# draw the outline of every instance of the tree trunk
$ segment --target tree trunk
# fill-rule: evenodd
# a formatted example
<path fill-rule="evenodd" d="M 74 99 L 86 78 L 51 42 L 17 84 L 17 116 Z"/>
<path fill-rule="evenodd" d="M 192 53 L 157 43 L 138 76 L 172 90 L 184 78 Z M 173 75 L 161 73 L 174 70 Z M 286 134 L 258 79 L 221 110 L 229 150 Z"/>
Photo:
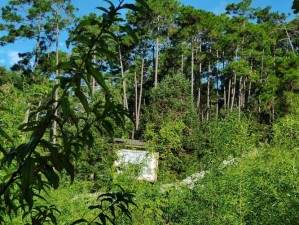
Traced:
<path fill-rule="evenodd" d="M 56 77 L 55 82 L 57 86 L 58 82 L 59 72 L 58 68 L 59 60 L 59 24 L 57 20 L 56 27 Z M 52 138 L 52 144 L 56 144 L 57 138 L 57 126 L 56 117 L 53 121 L 52 128 L 53 135 Z M 57 117 L 58 113 L 57 111 L 58 99 L 58 88 L 56 88 L 54 95 L 54 116 Z"/>
<path fill-rule="evenodd" d="M 184 71 L 184 55 L 182 52 L 181 59 L 181 73 L 185 72 Z"/>
<path fill-rule="evenodd" d="M 92 91 L 92 95 L 94 95 L 95 91 L 96 82 L 94 77 L 92 77 L 91 85 Z M 94 55 L 93 59 L 93 63 L 96 64 L 96 56 Z"/>
<path fill-rule="evenodd" d="M 135 101 L 135 105 L 134 103 L 135 107 L 135 130 L 138 130 L 138 89 L 137 84 L 138 86 L 137 81 L 136 73 L 135 71 L 134 78 L 134 89 Z"/>
<path fill-rule="evenodd" d="M 273 94 L 272 101 L 272 124 L 274 122 L 275 118 L 275 100 L 274 91 L 274 87 L 272 90 Z"/>
<path fill-rule="evenodd" d="M 191 48 L 191 96 L 193 101 L 193 97 L 194 95 L 193 96 L 194 84 L 194 52 L 193 43 L 192 41 Z"/>
<path fill-rule="evenodd" d="M 218 120 L 219 110 L 219 73 L 218 75 L 219 71 L 218 65 L 219 61 L 218 62 L 219 53 L 217 49 L 216 54 L 216 59 L 217 57 L 216 62 L 216 93 L 217 97 L 216 110 L 216 117 Z"/>
<path fill-rule="evenodd" d="M 224 107 L 225 111 L 227 107 L 227 99 L 226 95 L 227 95 L 226 91 L 226 87 L 224 84 L 223 88 L 223 92 L 224 102 Z"/>
<path fill-rule="evenodd" d="M 223 93 L 224 97 L 223 95 L 224 99 L 224 108 L 226 111 L 227 107 L 227 92 L 226 87 L 224 82 L 223 85 Z M 224 58 L 225 54 L 223 50 L 222 53 L 222 58 L 223 56 L 222 63 L 222 68 L 226 67 L 225 66 L 225 60 L 224 62 L 225 56 Z"/>
<path fill-rule="evenodd" d="M 247 102 L 249 102 L 250 101 L 251 93 L 252 82 L 250 79 L 249 83 L 248 92 Z"/>
<path fill-rule="evenodd" d="M 236 74 L 234 70 L 233 69 L 234 79 L 232 87 L 232 94 L 231 105 L 230 110 L 232 113 L 233 109 L 235 100 L 236 88 Z M 238 59 L 238 56 L 239 46 L 236 47 L 235 56 L 235 61 L 239 60 Z"/>
<path fill-rule="evenodd" d="M 122 56 L 120 48 L 120 44 L 118 47 L 119 53 L 119 57 L 121 72 L 122 81 L 123 97 L 123 104 L 124 108 L 128 110 L 128 102 L 126 92 L 126 81 L 124 73 L 123 63 L 122 60 Z"/>
<path fill-rule="evenodd" d="M 231 83 L 232 78 L 230 76 L 229 81 L 228 88 L 227 103 L 227 107 L 228 111 L 230 108 L 231 94 L 231 85 L 232 81 Z"/>
<path fill-rule="evenodd" d="M 248 78 L 247 76 L 245 80 L 244 78 L 243 85 L 243 89 L 241 90 L 243 90 L 242 94 L 243 98 L 242 99 L 242 108 L 244 109 L 246 105 L 246 85 Z"/>
<path fill-rule="evenodd" d="M 140 129 L 139 128 L 140 117 L 141 105 L 142 99 L 143 89 L 143 85 L 144 69 L 144 58 L 142 59 L 141 70 L 140 86 L 139 96 L 138 109 L 137 111 L 138 115 L 137 119 L 138 123 L 137 122 L 136 130 Z"/>
<path fill-rule="evenodd" d="M 208 68 L 207 81 L 207 101 L 206 105 L 207 103 L 206 109 L 207 107 L 206 116 L 207 121 L 209 120 L 210 104 L 210 82 L 211 66 L 211 61 L 209 60 Z M 210 49 L 210 54 L 211 52 L 211 47 Z"/>
<path fill-rule="evenodd" d="M 283 26 L 287 36 L 290 46 L 293 52 L 295 53 L 295 50 L 293 45 L 289 34 L 284 23 L 283 22 Z"/>
<path fill-rule="evenodd" d="M 198 91 L 197 102 L 196 104 L 197 108 L 199 111 L 200 113 L 201 107 L 201 85 L 202 69 L 202 62 L 200 57 L 199 68 L 199 82 Z M 199 48 L 200 56 L 201 57 L 202 48 L 201 41 L 200 39 L 200 44 Z"/>
<path fill-rule="evenodd" d="M 232 87 L 232 93 L 231 106 L 230 110 L 232 113 L 233 110 L 235 98 L 236 90 L 236 74 L 234 70 L 234 79 Z"/>
<path fill-rule="evenodd" d="M 238 119 L 239 123 L 241 119 L 241 112 L 242 98 L 243 100 L 242 93 L 242 75 L 239 80 L 239 91 L 238 106 Z"/>
<path fill-rule="evenodd" d="M 38 31 L 37 42 L 35 48 L 35 57 L 34 62 L 33 69 L 34 71 L 38 63 L 38 54 L 39 56 L 38 50 L 40 47 L 41 30 L 41 15 L 39 15 L 38 27 Z"/>
<path fill-rule="evenodd" d="M 39 111 L 36 115 L 36 121 L 38 121 L 39 117 L 39 113 L 40 115 Z M 41 104 L 41 100 L 39 100 L 38 104 L 38 108 L 40 108 Z"/>
<path fill-rule="evenodd" d="M 26 106 L 27 105 L 24 119 L 23 123 L 26 124 L 29 122 L 30 110 L 30 103 L 28 102 L 26 102 Z"/>
<path fill-rule="evenodd" d="M 263 51 L 261 62 L 261 66 L 260 77 L 260 85 L 261 87 L 263 82 L 264 76 L 263 77 L 264 70 L 264 48 Z M 260 117 L 261 109 L 261 103 L 262 105 L 261 99 L 259 94 L 258 101 L 258 109 L 259 115 Z"/>
<path fill-rule="evenodd" d="M 30 112 L 30 104 L 31 106 L 30 102 L 27 102 L 26 100 L 26 108 L 25 115 L 23 123 L 26 124 L 28 124 L 29 120 Z M 26 142 L 27 136 L 27 132 L 24 132 L 23 135 L 22 140 L 23 138 L 23 142 Z"/>
<path fill-rule="evenodd" d="M 154 88 L 157 88 L 158 80 L 158 71 L 159 55 L 159 34 L 160 28 L 159 24 L 160 16 L 158 16 L 158 24 L 157 31 L 156 46 L 156 51 L 155 66 L 155 71 L 154 84 Z"/>

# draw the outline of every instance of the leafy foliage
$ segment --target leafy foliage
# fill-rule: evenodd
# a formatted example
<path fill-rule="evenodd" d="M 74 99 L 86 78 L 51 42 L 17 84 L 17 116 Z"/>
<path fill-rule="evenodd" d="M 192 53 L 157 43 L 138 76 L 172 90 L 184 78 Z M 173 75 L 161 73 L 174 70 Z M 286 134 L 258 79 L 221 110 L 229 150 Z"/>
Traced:
<path fill-rule="evenodd" d="M 97 216 L 90 221 L 88 221 L 83 218 L 75 221 L 71 224 L 80 224 L 84 223 L 91 224 L 93 223 L 98 224 L 107 224 L 108 220 L 111 224 L 115 225 L 118 224 L 116 219 L 116 215 L 120 214 L 116 211 L 118 210 L 125 215 L 131 220 L 131 214 L 129 210 L 129 205 L 136 205 L 133 201 L 133 196 L 135 196 L 131 193 L 125 192 L 122 189 L 121 192 L 109 193 L 101 194 L 97 199 L 100 203 L 97 205 L 92 205 L 88 207 L 91 213 L 93 212 L 91 211 L 97 211 L 96 215 Z"/>
<path fill-rule="evenodd" d="M 157 1 L 137 1 L 136 5 L 124 4 L 123 0 L 116 6 L 110 1 L 106 1 L 109 8 L 98 7 L 99 15 L 91 14 L 76 21 L 66 45 L 73 47 L 70 56 L 56 48 L 56 52 L 51 52 L 50 43 L 59 42 L 59 32 L 70 24 L 74 9 L 69 0 L 37 1 L 14 0 L 2 9 L 2 17 L 0 45 L 9 44 L 20 38 L 34 40 L 33 51 L 19 54 L 21 59 L 12 69 L 15 73 L 0 67 L 0 224 L 7 224 L 231 224 L 296 224 L 298 220 L 298 122 L 299 109 L 298 92 L 299 83 L 298 68 L 298 18 L 288 21 L 286 15 L 271 11 L 271 7 L 255 8 L 251 6 L 251 0 L 245 0 L 227 5 L 227 14 L 218 15 L 186 6 L 181 6 L 177 0 Z M 141 166 L 130 166 L 116 177 L 113 164 L 116 158 L 115 150 L 121 147 L 112 142 L 114 137 L 141 137 L 148 142 L 145 146 L 160 153 L 158 182 L 150 183 L 134 179 L 141 170 Z M 297 0 L 292 6 L 297 13 Z M 128 11 L 126 20 L 122 16 L 124 11 Z M 133 128 L 133 117 L 137 120 Z"/>
<path fill-rule="evenodd" d="M 299 1 L 297 0 L 293 0 L 293 2 L 292 9 L 295 11 L 293 12 L 297 14 L 299 11 Z"/>
<path fill-rule="evenodd" d="M 182 74 L 178 74 L 166 77 L 159 85 L 159 88 L 153 90 L 151 98 L 151 104 L 149 107 L 148 117 L 147 121 L 149 121 L 145 137 L 150 140 L 152 139 L 155 143 L 164 145 L 171 149 L 178 150 L 183 148 L 191 150 L 197 147 L 193 145 L 196 140 L 193 139 L 197 133 L 196 124 L 198 124 L 198 116 L 197 118 L 195 107 L 190 94 L 189 84 Z"/>
<path fill-rule="evenodd" d="M 261 152 L 252 152 L 242 159 L 235 161 L 235 163 L 225 168 L 217 168 L 209 173 L 204 179 L 198 182 L 197 186 L 193 189 L 183 189 L 178 196 L 177 191 L 172 191 L 168 193 L 169 202 L 165 207 L 165 219 L 168 223 L 177 224 L 261 224 L 269 223 L 274 224 L 297 224 L 298 216 L 296 212 L 298 205 L 297 187 L 298 179 L 297 169 L 298 165 L 296 161 L 298 157 L 298 151 L 286 151 L 275 149 L 265 149 Z M 184 204 L 180 204 L 183 200 Z"/>
<path fill-rule="evenodd" d="M 110 63 L 114 62 L 114 55 L 108 48 L 110 40 L 117 39 L 109 30 L 112 25 L 123 20 L 119 18 L 119 10 L 134 7 L 128 4 L 115 6 L 110 2 L 110 10 L 104 10 L 101 21 L 95 21 L 88 19 L 80 22 L 76 29 L 76 34 L 72 41 L 76 43 L 80 43 L 85 46 L 80 57 L 73 55 L 66 61 L 59 64 L 57 69 L 64 72 L 59 78 L 59 84 L 54 86 L 53 91 L 59 90 L 61 94 L 56 102 L 53 98 L 31 113 L 28 123 L 21 126 L 21 132 L 28 132 L 31 136 L 29 140 L 8 150 L 8 146 L 1 146 L 3 156 L 0 167 L 6 168 L 6 174 L 1 177 L 0 191 L 1 205 L 1 211 L 6 211 L 9 215 L 21 208 L 25 216 L 31 210 L 32 223 L 42 223 L 49 218 L 55 224 L 53 209 L 41 206 L 35 207 L 35 199 L 42 197 L 38 194 L 46 192 L 49 187 L 56 189 L 60 186 L 60 179 L 58 173 L 66 172 L 73 182 L 75 176 L 73 160 L 77 151 L 85 146 L 92 147 L 94 140 L 91 127 L 95 128 L 102 133 L 113 134 L 113 128 L 110 121 L 115 122 L 116 126 L 123 126 L 125 119 L 128 114 L 120 105 L 114 102 L 112 97 L 101 73 L 93 62 L 94 48 L 98 52 L 104 52 Z M 85 81 L 86 86 L 90 90 L 91 77 L 95 79 L 105 94 L 105 101 L 99 101 L 90 106 L 87 97 L 91 92 L 84 93 L 81 80 Z M 115 200 L 118 206 L 129 216 L 124 204 L 131 203 L 132 195 L 121 194 L 113 195 L 102 195 L 108 199 Z M 51 144 L 47 139 L 51 133 L 51 121 L 56 121 L 59 128 L 59 144 Z M 84 26 L 92 23 L 98 27 L 99 33 L 93 36 L 84 32 Z M 6 132 L 1 129 L 1 136 L 12 142 Z M 36 114 L 40 114 L 39 119 L 35 120 Z M 3 220 L 2 212 L 0 216 L 2 222 Z M 58 117 L 55 111 L 59 112 Z"/>

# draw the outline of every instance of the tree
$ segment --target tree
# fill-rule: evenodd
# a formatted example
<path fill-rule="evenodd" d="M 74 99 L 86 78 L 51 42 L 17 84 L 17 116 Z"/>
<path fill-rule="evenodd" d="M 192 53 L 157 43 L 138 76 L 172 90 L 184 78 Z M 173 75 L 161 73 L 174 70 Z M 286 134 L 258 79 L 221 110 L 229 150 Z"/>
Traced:
<path fill-rule="evenodd" d="M 2 43 L 12 42 L 17 39 L 22 38 L 31 39 L 35 40 L 35 46 L 32 52 L 22 53 L 18 54 L 22 59 L 17 64 L 12 67 L 12 69 L 19 72 L 22 71 L 23 75 L 28 77 L 31 82 L 35 83 L 34 74 L 41 72 L 36 70 L 37 66 L 41 67 L 40 63 L 45 54 L 50 51 L 53 41 L 55 44 L 56 60 L 56 68 L 59 62 L 59 32 L 64 29 L 67 28 L 74 18 L 74 8 L 69 0 L 45 1 L 36 0 L 34 1 L 19 0 L 15 1 L 10 1 L 6 6 L 2 8 L 2 19 L 6 22 L 3 28 L 9 33 L 1 38 Z M 56 140 L 57 130 L 55 121 L 53 121 L 53 134 L 52 140 L 55 145 Z M 31 103 L 27 101 L 27 115 L 29 115 L 30 109 Z M 59 96 L 57 90 L 54 95 L 55 102 Z M 44 79 L 48 78 L 52 75 L 50 71 Z M 59 70 L 55 71 L 57 78 L 59 75 Z M 39 99 L 37 105 L 41 105 L 41 99 Z M 31 64 L 31 60 L 35 60 L 32 66 Z M 26 122 L 29 118 L 25 118 Z"/>
<path fill-rule="evenodd" d="M 154 88 L 157 88 L 158 83 L 160 79 L 158 75 L 160 68 L 160 52 L 164 50 L 169 42 L 170 32 L 173 28 L 173 23 L 178 11 L 179 3 L 177 0 L 166 0 L 162 2 L 156 0 L 154 1 L 146 1 L 151 9 L 150 11 L 143 15 L 137 14 L 130 15 L 130 19 L 134 26 L 138 27 L 139 34 L 149 37 L 150 44 L 152 48 L 152 52 L 153 78 Z"/>
<path fill-rule="evenodd" d="M 98 52 L 106 52 L 109 60 L 114 61 L 113 53 L 108 48 L 110 40 L 115 40 L 115 36 L 109 31 L 110 27 L 117 21 L 124 21 L 119 19 L 119 10 L 126 9 L 139 10 L 134 5 L 126 4 L 122 5 L 122 1 L 116 8 L 111 2 L 110 9 L 99 8 L 104 11 L 101 22 L 88 19 L 81 22 L 76 28 L 74 41 L 85 46 L 82 50 L 82 54 L 80 59 L 75 55 L 70 57 L 65 61 L 59 63 L 57 69 L 62 70 L 64 75 L 59 78 L 59 84 L 54 86 L 53 91 L 60 89 L 60 95 L 57 101 L 50 100 L 31 113 L 28 123 L 21 126 L 22 131 L 30 134 L 30 140 L 19 145 L 15 145 L 13 139 L 0 127 L 0 134 L 6 141 L 1 143 L 0 150 L 3 155 L 1 164 L 1 168 L 6 168 L 6 172 L 5 176 L 1 176 L 0 186 L 1 212 L 6 212 L 10 215 L 20 207 L 25 217 L 34 208 L 39 207 L 36 203 L 35 199 L 41 197 L 39 193 L 45 191 L 50 187 L 55 189 L 59 187 L 60 183 L 59 175 L 64 169 L 73 182 L 74 178 L 74 166 L 72 160 L 77 150 L 86 146 L 92 147 L 94 139 L 91 131 L 91 127 L 95 127 L 100 132 L 106 132 L 113 135 L 113 128 L 110 121 L 114 121 L 117 126 L 123 126 L 125 117 L 129 114 L 124 110 L 122 106 L 115 103 L 99 69 L 93 62 L 94 48 Z M 83 89 L 81 79 L 85 80 L 89 90 L 91 90 L 90 81 L 92 76 L 102 88 L 105 97 L 105 101 L 100 101 L 91 106 L 89 105 L 86 95 L 90 95 L 92 92 L 83 93 Z M 57 137 L 60 140 L 55 145 L 47 140 L 51 129 L 51 124 L 54 120 L 58 123 L 59 131 Z M 85 25 L 96 24 L 101 32 L 95 34 L 87 34 L 83 32 Z M 118 201 L 125 204 L 119 207 L 128 215 L 127 207 L 129 203 L 132 203 L 130 196 L 123 195 L 123 199 Z M 43 215 L 40 210 L 40 221 L 35 221 L 36 218 L 31 218 L 33 223 L 44 221 L 45 217 L 49 217 L 53 223 L 56 223 L 55 215 Z M 103 212 L 100 212 L 94 220 L 98 219 L 103 221 Z M 38 121 L 32 120 L 37 113 L 41 114 Z M 75 108 L 73 99 L 76 99 L 79 104 Z M 1 222 L 4 222 L 2 213 L 0 215 Z M 56 110 L 60 114 L 55 115 Z M 79 112 L 75 109 L 79 107 Z"/>
<path fill-rule="evenodd" d="M 171 170 L 179 174 L 184 166 L 182 162 L 183 155 L 193 154 L 198 147 L 198 136 L 200 135 L 199 122 L 194 103 L 190 93 L 190 86 L 188 81 L 183 74 L 177 73 L 179 74 L 170 75 L 164 78 L 159 85 L 160 88 L 152 89 L 150 106 L 148 107 L 146 129 L 144 135 L 144 137 L 148 142 L 153 144 L 160 153 L 161 163 L 161 169 L 162 173 Z"/>

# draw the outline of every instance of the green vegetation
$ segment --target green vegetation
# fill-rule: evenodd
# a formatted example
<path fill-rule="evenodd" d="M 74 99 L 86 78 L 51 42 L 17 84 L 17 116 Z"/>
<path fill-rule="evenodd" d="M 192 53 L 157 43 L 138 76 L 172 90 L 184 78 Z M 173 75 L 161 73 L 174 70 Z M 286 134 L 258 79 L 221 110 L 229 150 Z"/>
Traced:
<path fill-rule="evenodd" d="M 272 12 L 271 7 L 253 8 L 250 0 L 245 0 L 226 6 L 227 14 L 218 15 L 182 5 L 176 0 L 159 1 L 139 0 L 133 5 L 122 1 L 116 6 L 107 0 L 109 8 L 98 7 L 99 15 L 92 14 L 75 19 L 75 9 L 70 0 L 41 0 L 31 1 L 13 0 L 2 8 L 2 17 L 0 45 L 9 45 L 20 39 L 28 39 L 33 43 L 32 52 L 19 53 L 20 61 L 10 68 L 0 67 L 0 224 L 149 224 L 298 224 L 299 192 L 299 44 L 297 34 L 299 18 L 288 20 L 287 15 Z M 144 140 L 148 151 L 159 152 L 158 182 L 151 183 L 133 178 L 140 172 L 140 166 L 130 166 L 119 175 L 113 165 L 117 157 L 116 151 L 124 146 L 114 143 L 114 138 L 129 138 Z M 69 30 L 68 45 L 72 47 L 69 54 L 59 48 L 61 30 Z M 298 12 L 298 2 L 294 1 L 293 9 Z"/>

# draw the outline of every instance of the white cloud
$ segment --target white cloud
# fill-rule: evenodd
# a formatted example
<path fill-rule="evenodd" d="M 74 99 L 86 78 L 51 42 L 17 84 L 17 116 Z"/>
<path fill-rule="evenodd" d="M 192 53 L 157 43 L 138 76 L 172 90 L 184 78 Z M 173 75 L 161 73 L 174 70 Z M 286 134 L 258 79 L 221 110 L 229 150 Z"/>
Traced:
<path fill-rule="evenodd" d="M 16 63 L 21 59 L 18 54 L 20 52 L 16 51 L 8 51 L 9 64 L 12 65 Z"/>

